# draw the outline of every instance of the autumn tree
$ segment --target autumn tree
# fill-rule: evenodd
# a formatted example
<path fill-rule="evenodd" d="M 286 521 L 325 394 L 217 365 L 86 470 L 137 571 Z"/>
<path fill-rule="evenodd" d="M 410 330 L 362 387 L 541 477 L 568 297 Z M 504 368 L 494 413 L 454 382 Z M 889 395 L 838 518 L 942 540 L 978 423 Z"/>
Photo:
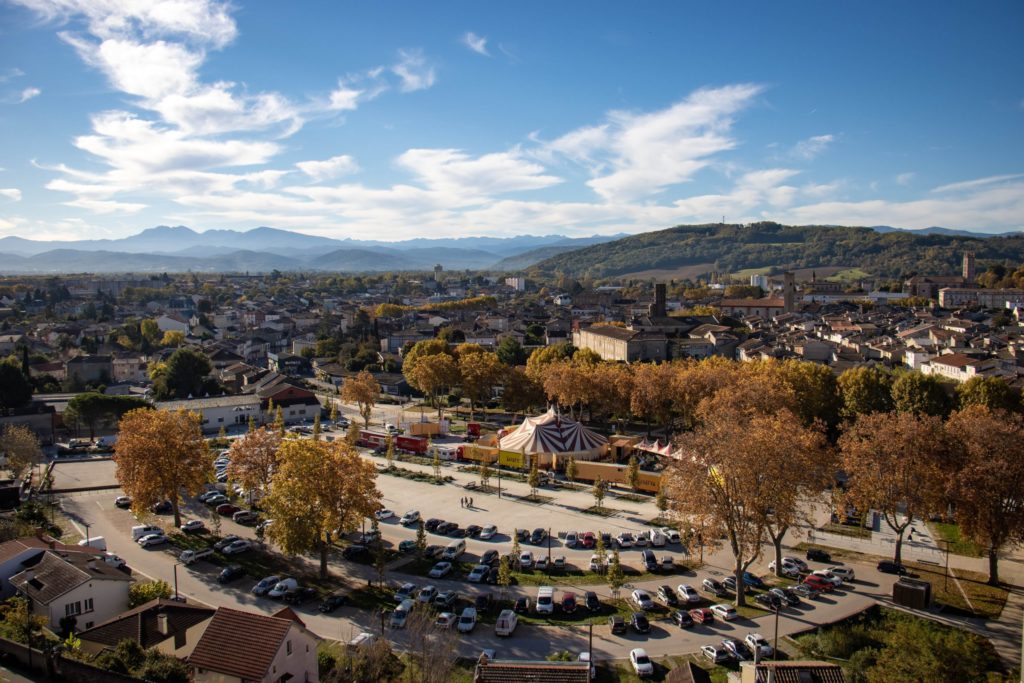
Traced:
<path fill-rule="evenodd" d="M 900 563 L 903 534 L 915 518 L 930 513 L 939 506 L 944 494 L 943 468 L 948 462 L 949 449 L 941 417 L 904 412 L 900 413 L 875 413 L 861 416 L 839 439 L 843 470 L 849 475 L 847 498 L 862 514 L 873 509 L 881 513 L 886 523 L 897 535 L 893 560 Z"/>
<path fill-rule="evenodd" d="M 663 363 L 658 365 L 648 364 L 638 365 L 633 372 L 632 391 L 630 398 L 630 408 L 633 415 L 644 420 L 649 426 L 669 428 L 672 420 L 674 396 L 670 388 L 673 383 L 676 367 L 668 363 Z"/>
<path fill-rule="evenodd" d="M 794 401 L 792 409 L 805 425 L 812 425 L 817 419 L 828 429 L 835 428 L 839 421 L 841 404 L 837 380 L 830 367 L 823 364 L 790 359 L 781 362 L 771 361 L 759 363 L 764 371 L 776 373 L 781 381 L 790 389 Z"/>
<path fill-rule="evenodd" d="M 577 464 L 573 456 L 569 456 L 569 459 L 565 467 L 565 477 L 571 484 L 575 484 L 575 480 L 578 471 Z"/>
<path fill-rule="evenodd" d="M 394 439 L 392 435 L 388 433 L 386 440 L 386 447 L 385 456 L 388 469 L 393 469 L 394 465 L 395 448 L 394 443 Z"/>
<path fill-rule="evenodd" d="M 501 383 L 507 369 L 494 353 L 487 352 L 459 353 L 459 371 L 463 396 L 470 401 L 470 419 L 472 420 L 476 406 L 489 400 L 493 394 L 494 388 Z"/>
<path fill-rule="evenodd" d="M 356 451 L 343 442 L 330 442 L 306 440 L 284 440 L 280 446 L 278 465 L 273 477 L 271 493 L 262 502 L 270 518 L 275 520 L 266 533 L 277 544 L 285 555 L 296 555 L 314 551 L 319 553 L 321 579 L 327 577 L 327 559 L 331 534 L 346 534 L 358 529 L 361 521 L 381 508 L 381 495 L 376 486 L 376 471 L 372 464 L 360 457 Z"/>
<path fill-rule="evenodd" d="M 537 463 L 537 457 L 532 458 L 527 480 L 528 485 L 531 491 L 531 498 L 536 500 L 537 496 L 537 491 L 540 484 L 540 475 Z"/>
<path fill-rule="evenodd" d="M 459 367 L 450 354 L 440 353 L 420 358 L 412 371 L 406 374 L 407 379 L 411 385 L 431 397 L 440 418 L 442 409 L 438 397 L 441 392 L 459 383 Z"/>
<path fill-rule="evenodd" d="M 950 396 L 937 376 L 933 375 L 926 375 L 919 371 L 909 371 L 898 374 L 892 384 L 891 390 L 894 409 L 900 412 L 909 412 L 918 414 L 944 416 L 948 414 L 951 402 Z"/>
<path fill-rule="evenodd" d="M 373 408 L 380 399 L 381 387 L 372 374 L 364 370 L 360 372 L 353 378 L 346 378 L 342 388 L 342 400 L 348 402 L 357 404 L 360 414 L 364 420 L 364 426 L 368 427 Z"/>
<path fill-rule="evenodd" d="M 491 476 L 491 469 L 489 464 L 486 459 L 481 459 L 479 467 L 479 473 L 481 486 L 485 488 L 488 486 L 488 483 Z"/>
<path fill-rule="evenodd" d="M 526 371 L 535 381 L 541 382 L 543 378 L 543 367 L 553 362 L 571 359 L 575 350 L 573 346 L 567 342 L 563 342 L 535 349 L 527 360 Z"/>
<path fill-rule="evenodd" d="M 181 347 L 185 340 L 185 336 L 184 332 L 175 330 L 167 330 L 164 334 L 159 344 L 164 347 Z"/>
<path fill-rule="evenodd" d="M 602 508 L 603 502 L 607 489 L 607 483 L 600 478 L 602 477 L 597 477 L 594 482 L 592 488 L 592 494 L 595 500 L 595 507 L 600 510 Z"/>
<path fill-rule="evenodd" d="M 279 432 L 263 427 L 246 434 L 232 443 L 229 450 L 230 461 L 227 471 L 230 480 L 240 484 L 249 492 L 259 491 L 265 493 L 269 490 L 278 459 L 278 453 L 282 440 Z"/>
<path fill-rule="evenodd" d="M 213 465 L 201 428 L 201 417 L 195 412 L 137 409 L 124 414 L 119 424 L 119 436 L 114 448 L 117 481 L 132 501 L 132 508 L 136 513 L 148 510 L 152 505 L 164 500 L 171 500 L 175 527 L 181 524 L 179 501 L 181 495 L 191 496 L 198 495 L 213 475 Z"/>
<path fill-rule="evenodd" d="M 958 386 L 956 391 L 958 403 L 961 409 L 976 405 L 983 405 L 992 410 L 1019 411 L 1021 407 L 1021 394 L 1012 388 L 1004 379 L 997 377 L 975 376 Z"/>
<path fill-rule="evenodd" d="M 878 412 L 889 412 L 893 408 L 891 388 L 893 380 L 889 372 L 874 366 L 860 366 L 846 370 L 840 375 L 837 381 L 841 402 L 841 413 L 844 418 L 855 419 L 860 416 Z"/>
<path fill-rule="evenodd" d="M 543 388 L 530 376 L 523 370 L 519 368 L 511 368 L 504 378 L 504 388 L 501 399 L 504 409 L 515 415 L 519 413 L 525 413 L 535 406 L 543 404 L 544 400 Z"/>
<path fill-rule="evenodd" d="M 973 405 L 952 414 L 946 425 L 954 450 L 953 464 L 948 481 L 956 508 L 957 521 L 964 536 L 986 550 L 989 562 L 989 584 L 999 585 L 998 554 L 1008 546 L 1024 543 L 1024 419 L 1019 415 L 991 409 L 983 405 Z"/>
<path fill-rule="evenodd" d="M 412 383 L 411 377 L 421 359 L 434 355 L 443 354 L 451 356 L 452 352 L 448 344 L 442 340 L 436 339 L 418 341 L 403 357 L 402 370 L 408 382 Z"/>
<path fill-rule="evenodd" d="M 0 451 L 6 459 L 6 465 L 15 479 L 19 479 L 42 458 L 42 453 L 37 436 L 30 428 L 24 425 L 9 424 L 5 426 L 0 437 Z"/>

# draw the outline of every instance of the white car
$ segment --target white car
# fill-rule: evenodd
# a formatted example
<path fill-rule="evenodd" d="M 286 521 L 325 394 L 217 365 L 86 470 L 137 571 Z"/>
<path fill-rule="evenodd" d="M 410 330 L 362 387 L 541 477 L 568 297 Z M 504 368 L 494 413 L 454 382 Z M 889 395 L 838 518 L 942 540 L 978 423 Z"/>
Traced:
<path fill-rule="evenodd" d="M 836 566 L 829 569 L 832 575 L 842 579 L 843 582 L 850 583 L 855 581 L 855 573 L 853 569 L 843 566 Z"/>
<path fill-rule="evenodd" d="M 473 583 L 479 583 L 486 577 L 490 570 L 489 565 L 481 564 L 474 567 L 467 576 L 467 581 Z"/>
<path fill-rule="evenodd" d="M 456 623 L 457 618 L 455 614 L 451 612 L 441 612 L 435 621 L 435 627 L 446 630 L 451 628 L 452 625 Z"/>
<path fill-rule="evenodd" d="M 189 520 L 180 526 L 180 530 L 184 533 L 197 532 L 205 531 L 205 526 L 202 520 Z"/>
<path fill-rule="evenodd" d="M 162 544 L 168 541 L 167 537 L 161 533 L 157 534 L 155 533 L 146 535 L 138 539 L 138 544 L 142 547 L 148 547 Z"/>
<path fill-rule="evenodd" d="M 802 559 L 792 556 L 784 556 L 782 560 L 784 564 L 791 564 L 795 566 L 802 572 L 808 571 L 808 565 Z"/>
<path fill-rule="evenodd" d="M 710 609 L 715 615 L 717 617 L 727 621 L 738 618 L 738 614 L 735 608 L 731 605 L 721 603 L 713 605 Z"/>
<path fill-rule="evenodd" d="M 604 571 L 604 566 L 599 555 L 595 554 L 590 558 L 589 571 L 597 573 Z"/>
<path fill-rule="evenodd" d="M 522 569 L 529 569 L 533 567 L 534 561 L 532 552 L 529 551 L 525 551 L 520 554 L 519 560 L 519 564 Z"/>
<path fill-rule="evenodd" d="M 483 527 L 480 533 L 479 538 L 482 540 L 488 540 L 494 537 L 497 533 L 497 527 L 492 524 L 488 524 Z"/>
<path fill-rule="evenodd" d="M 400 519 L 400 524 L 404 526 L 408 526 L 414 524 L 420 520 L 420 515 L 419 511 L 415 510 L 410 510 L 405 513 Z"/>
<path fill-rule="evenodd" d="M 429 578 L 442 578 L 448 575 L 452 570 L 452 564 L 446 561 L 442 561 L 435 564 L 428 574 Z"/>
<path fill-rule="evenodd" d="M 694 587 L 688 584 L 680 584 L 677 588 L 677 594 L 679 599 L 684 602 L 691 603 L 699 603 L 702 599 Z"/>
<path fill-rule="evenodd" d="M 578 535 L 576 531 L 571 531 L 566 533 L 564 539 L 564 543 L 565 547 L 570 548 L 575 547 L 578 541 Z"/>
<path fill-rule="evenodd" d="M 477 621 L 477 613 L 474 607 L 466 607 L 462 612 L 459 618 L 457 628 L 460 633 L 469 633 L 474 629 Z"/>
<path fill-rule="evenodd" d="M 782 565 L 781 575 L 793 578 L 800 578 L 800 569 L 797 565 L 787 562 L 787 558 L 783 558 Z M 769 565 L 769 571 L 774 574 L 776 570 L 776 561 L 772 560 Z"/>
<path fill-rule="evenodd" d="M 716 664 L 726 663 L 732 659 L 732 655 L 727 650 L 722 647 L 711 645 L 706 645 L 701 647 L 701 652 L 704 657 Z"/>
<path fill-rule="evenodd" d="M 125 560 L 114 554 L 108 552 L 104 554 L 104 561 L 108 564 L 118 569 L 123 568 L 126 564 Z"/>
<path fill-rule="evenodd" d="M 127 508 L 131 506 L 131 498 L 128 496 L 118 496 L 114 502 L 115 506 L 121 508 Z"/>
<path fill-rule="evenodd" d="M 821 569 L 811 572 L 811 575 L 820 577 L 822 580 L 826 581 L 836 587 L 840 587 L 843 583 L 843 578 L 837 575 L 835 575 L 831 569 Z"/>
<path fill-rule="evenodd" d="M 298 589 L 298 583 L 296 579 L 292 578 L 286 578 L 281 580 L 277 583 L 267 592 L 267 596 L 271 598 L 280 598 L 290 591 Z"/>
<path fill-rule="evenodd" d="M 641 609 L 645 611 L 653 609 L 655 605 L 649 593 L 642 589 L 637 589 L 632 592 L 631 597 L 634 604 Z"/>
<path fill-rule="evenodd" d="M 628 548 L 633 546 L 634 542 L 634 538 L 632 534 L 628 532 L 622 532 L 617 536 L 616 541 L 620 548 Z"/>
<path fill-rule="evenodd" d="M 395 516 L 394 512 L 392 510 L 384 508 L 379 510 L 374 513 L 375 518 L 379 521 L 387 520 Z"/>
<path fill-rule="evenodd" d="M 226 546 L 221 552 L 225 555 L 231 555 L 243 553 L 251 549 L 252 545 L 250 541 L 245 539 L 239 539 Z"/>
<path fill-rule="evenodd" d="M 663 527 L 660 531 L 666 538 L 667 542 L 676 544 L 681 542 L 681 538 L 679 533 L 676 529 L 669 527 Z"/>
<path fill-rule="evenodd" d="M 758 633 L 752 633 L 747 635 L 744 641 L 749 648 L 754 652 L 760 652 L 760 658 L 772 657 L 775 651 L 765 637 Z"/>
<path fill-rule="evenodd" d="M 417 600 L 422 603 L 431 604 L 438 593 L 438 589 L 433 585 L 429 585 L 421 589 L 417 597 Z"/>
<path fill-rule="evenodd" d="M 645 547 L 649 545 L 650 540 L 648 536 L 643 532 L 637 532 L 634 537 L 634 543 L 633 543 L 635 547 Z"/>
<path fill-rule="evenodd" d="M 643 648 L 636 648 L 630 651 L 629 658 L 632 667 L 637 676 L 644 677 L 653 675 L 654 671 L 653 663 Z"/>

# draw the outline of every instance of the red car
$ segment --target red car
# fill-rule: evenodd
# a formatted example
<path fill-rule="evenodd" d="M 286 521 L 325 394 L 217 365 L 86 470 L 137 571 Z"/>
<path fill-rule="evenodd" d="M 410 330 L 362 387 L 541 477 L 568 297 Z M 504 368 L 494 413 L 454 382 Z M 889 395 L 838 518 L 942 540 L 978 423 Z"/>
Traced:
<path fill-rule="evenodd" d="M 804 579 L 803 583 L 820 592 L 830 592 L 834 590 L 835 586 L 831 583 L 813 575 L 809 575 Z"/>
<path fill-rule="evenodd" d="M 575 612 L 577 606 L 577 602 L 575 594 L 571 592 L 565 592 L 562 597 L 561 606 L 563 613 L 570 614 Z"/>
<path fill-rule="evenodd" d="M 689 611 L 689 614 L 693 620 L 694 623 L 699 624 L 709 624 L 714 622 L 714 614 L 709 608 L 696 608 Z"/>
<path fill-rule="evenodd" d="M 222 516 L 232 516 L 236 512 L 237 512 L 241 509 L 237 506 L 233 505 L 229 503 L 223 503 L 216 508 L 217 513 Z"/>
<path fill-rule="evenodd" d="M 580 543 L 584 549 L 593 549 L 596 545 L 596 535 L 592 532 L 585 532 L 580 538 Z"/>

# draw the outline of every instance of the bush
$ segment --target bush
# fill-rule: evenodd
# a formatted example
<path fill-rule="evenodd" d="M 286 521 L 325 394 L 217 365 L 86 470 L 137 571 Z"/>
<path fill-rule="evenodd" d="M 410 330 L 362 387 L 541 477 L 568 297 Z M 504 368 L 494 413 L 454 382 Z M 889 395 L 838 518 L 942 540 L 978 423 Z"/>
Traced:
<path fill-rule="evenodd" d="M 160 580 L 152 582 L 137 582 L 131 585 L 129 589 L 129 608 L 133 608 L 157 598 L 170 598 L 172 593 L 170 585 L 165 581 Z"/>
<path fill-rule="evenodd" d="M 322 650 L 318 654 L 318 666 L 319 676 L 322 678 L 335 669 L 337 662 L 337 658 L 329 651 Z"/>

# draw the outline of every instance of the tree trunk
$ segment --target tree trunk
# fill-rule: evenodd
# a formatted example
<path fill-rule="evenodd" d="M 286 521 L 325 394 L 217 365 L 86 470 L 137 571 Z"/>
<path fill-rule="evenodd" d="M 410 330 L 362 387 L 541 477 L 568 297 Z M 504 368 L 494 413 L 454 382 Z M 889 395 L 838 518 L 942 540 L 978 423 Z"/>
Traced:
<path fill-rule="evenodd" d="M 745 585 L 742 579 L 742 572 L 743 574 L 742 564 L 738 558 L 737 558 L 734 571 L 734 575 L 736 582 L 736 597 L 735 606 L 740 607 L 745 606 Z"/>
<path fill-rule="evenodd" d="M 990 546 L 988 550 L 989 574 L 988 584 L 995 586 L 1000 584 L 998 572 L 998 554 L 996 546 Z"/>
<path fill-rule="evenodd" d="M 903 538 L 903 532 L 905 529 L 905 527 L 898 530 L 898 534 L 895 546 L 894 560 L 897 564 L 901 564 L 901 554 Z"/>
<path fill-rule="evenodd" d="M 171 497 L 172 508 L 174 519 L 174 524 L 176 528 L 180 528 L 181 524 L 181 519 L 180 515 L 179 502 L 177 495 Z"/>
<path fill-rule="evenodd" d="M 328 556 L 328 543 L 324 541 L 320 541 L 320 578 L 325 580 L 328 576 L 327 558 Z"/>
<path fill-rule="evenodd" d="M 771 537 L 775 551 L 775 561 L 776 565 L 775 570 L 775 576 L 782 577 L 782 541 L 785 531 L 781 531 L 777 536 L 773 535 Z"/>

